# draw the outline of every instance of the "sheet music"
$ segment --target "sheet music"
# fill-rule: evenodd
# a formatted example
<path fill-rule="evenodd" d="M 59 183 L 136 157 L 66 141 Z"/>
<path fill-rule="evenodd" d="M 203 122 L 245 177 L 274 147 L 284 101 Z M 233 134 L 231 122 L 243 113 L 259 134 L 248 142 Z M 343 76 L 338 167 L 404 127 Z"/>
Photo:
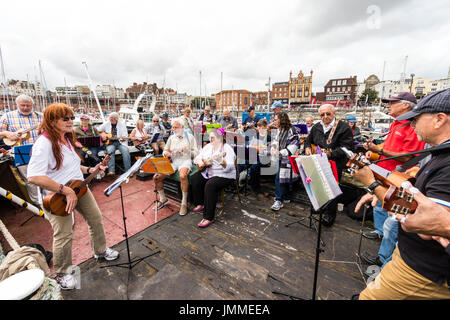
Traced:
<path fill-rule="evenodd" d="M 316 155 L 318 154 L 310 156 L 301 156 L 296 158 L 297 163 L 302 180 L 313 207 L 316 211 L 319 209 L 329 201 L 339 196 L 342 192 L 337 183 L 330 166 L 326 154 Z"/>

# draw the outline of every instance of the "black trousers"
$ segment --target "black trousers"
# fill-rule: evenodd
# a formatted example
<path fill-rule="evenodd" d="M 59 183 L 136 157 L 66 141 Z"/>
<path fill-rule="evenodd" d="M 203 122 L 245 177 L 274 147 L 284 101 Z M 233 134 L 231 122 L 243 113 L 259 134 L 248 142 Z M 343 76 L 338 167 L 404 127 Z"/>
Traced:
<path fill-rule="evenodd" d="M 195 206 L 204 205 L 204 209 L 203 218 L 211 221 L 214 219 L 215 215 L 216 204 L 219 196 L 220 191 L 225 188 L 232 183 L 234 179 L 231 179 L 219 177 L 213 177 L 209 179 L 205 179 L 201 173 L 202 172 L 196 172 L 191 178 L 192 192 L 193 200 Z"/>

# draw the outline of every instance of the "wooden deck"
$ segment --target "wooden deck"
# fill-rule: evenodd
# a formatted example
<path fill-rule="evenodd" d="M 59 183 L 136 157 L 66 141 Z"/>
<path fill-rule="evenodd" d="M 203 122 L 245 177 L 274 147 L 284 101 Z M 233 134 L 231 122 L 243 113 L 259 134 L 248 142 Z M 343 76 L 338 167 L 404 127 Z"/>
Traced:
<path fill-rule="evenodd" d="M 277 213 L 270 210 L 272 198 L 261 201 L 249 194 L 241 205 L 235 194 L 227 193 L 225 200 L 225 209 L 223 214 L 218 213 L 215 223 L 204 230 L 196 226 L 202 216 L 191 212 L 184 217 L 174 214 L 130 237 L 129 242 L 132 260 L 160 250 L 158 254 L 148 257 L 131 269 L 118 267 L 101 267 L 128 261 L 125 240 L 113 247 L 121 254 L 118 262 L 100 262 L 90 259 L 81 264 L 81 289 L 63 292 L 64 299 L 117 299 L 220 300 L 291 299 L 287 296 L 272 293 L 276 291 L 301 298 L 310 298 L 312 293 L 317 233 L 312 229 L 297 223 L 287 227 L 285 225 L 309 214 L 309 208 L 301 204 L 289 203 Z M 331 300 L 345 300 L 358 293 L 366 286 L 355 260 L 360 237 L 360 222 L 355 221 L 343 214 L 339 214 L 332 228 L 322 228 L 322 236 L 325 246 L 320 258 L 317 286 L 317 294 L 320 299 Z M 380 243 L 363 238 L 363 250 L 375 253 Z M 124 199 L 127 204 L 132 196 L 127 194 Z"/>

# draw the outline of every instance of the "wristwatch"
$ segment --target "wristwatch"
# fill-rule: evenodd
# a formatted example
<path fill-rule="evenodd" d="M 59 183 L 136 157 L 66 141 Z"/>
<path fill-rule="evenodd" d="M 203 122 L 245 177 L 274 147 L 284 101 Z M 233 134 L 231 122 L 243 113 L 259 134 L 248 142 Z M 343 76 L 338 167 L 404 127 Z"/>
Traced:
<path fill-rule="evenodd" d="M 374 193 L 375 188 L 381 185 L 382 185 L 382 183 L 378 181 L 376 181 L 369 186 L 365 188 L 366 191 L 371 194 L 375 194 Z"/>

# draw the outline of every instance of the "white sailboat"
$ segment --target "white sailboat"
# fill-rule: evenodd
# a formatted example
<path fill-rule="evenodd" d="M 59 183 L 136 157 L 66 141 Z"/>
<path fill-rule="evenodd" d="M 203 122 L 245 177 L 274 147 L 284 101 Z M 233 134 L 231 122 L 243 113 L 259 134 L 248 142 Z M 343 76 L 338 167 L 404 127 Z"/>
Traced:
<path fill-rule="evenodd" d="M 144 97 L 147 93 L 143 92 L 145 93 L 141 93 L 135 101 L 133 105 L 129 104 L 121 105 L 119 112 L 120 117 L 125 123 L 129 131 L 133 130 L 136 126 L 136 122 L 139 120 L 143 120 L 145 126 L 151 123 L 154 113 L 156 104 L 156 96 L 153 94 L 151 94 L 152 102 L 148 111 L 149 112 L 139 112 L 138 110 L 139 104 Z"/>

